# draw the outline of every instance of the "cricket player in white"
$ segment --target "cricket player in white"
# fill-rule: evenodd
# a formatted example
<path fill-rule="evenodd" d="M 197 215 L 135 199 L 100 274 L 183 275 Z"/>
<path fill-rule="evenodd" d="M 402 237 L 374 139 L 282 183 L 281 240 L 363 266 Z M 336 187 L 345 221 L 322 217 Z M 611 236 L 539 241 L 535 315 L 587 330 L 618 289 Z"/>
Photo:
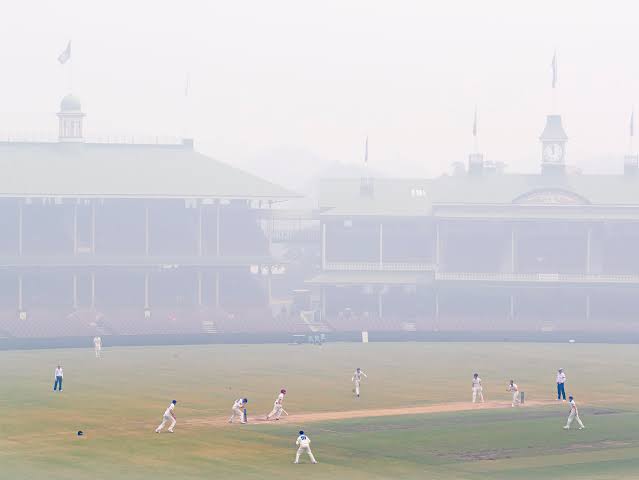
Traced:
<path fill-rule="evenodd" d="M 236 416 L 240 419 L 241 423 L 243 424 L 247 423 L 245 417 L 244 419 L 244 414 L 243 409 L 248 402 L 247 398 L 240 398 L 235 401 L 232 408 L 232 414 L 229 419 L 229 423 L 233 423 Z"/>
<path fill-rule="evenodd" d="M 97 336 L 95 336 L 93 340 L 96 358 L 100 358 L 101 356 L 101 345 L 102 347 L 101 337 Z"/>
<path fill-rule="evenodd" d="M 567 430 L 570 429 L 571 423 L 575 418 L 580 426 L 579 430 L 586 428 L 580 419 L 577 407 L 575 402 L 573 396 L 569 396 L 569 403 L 571 408 L 568 419 L 566 424 L 563 428 Z"/>
<path fill-rule="evenodd" d="M 512 407 L 515 407 L 516 405 L 520 405 L 520 395 L 519 390 L 517 384 L 515 384 L 513 380 L 510 380 L 510 383 L 508 387 L 508 391 L 512 393 Z"/>
<path fill-rule="evenodd" d="M 155 431 L 156 433 L 160 433 L 163 428 L 168 421 L 171 421 L 171 424 L 167 431 L 173 434 L 173 430 L 176 424 L 176 418 L 174 413 L 174 409 L 177 402 L 176 400 L 172 400 L 171 404 L 167 408 L 164 413 L 163 420 L 160 424 Z"/>
<path fill-rule="evenodd" d="M 481 402 L 484 402 L 482 382 L 480 377 L 479 377 L 478 373 L 474 373 L 472 383 L 472 402 L 475 403 L 478 395 Z"/>
<path fill-rule="evenodd" d="M 266 420 L 270 420 L 272 418 L 279 420 L 283 412 L 286 413 L 283 407 L 283 400 L 286 393 L 286 389 L 281 389 L 281 390 L 276 400 L 275 399 L 273 410 L 266 416 Z"/>
<path fill-rule="evenodd" d="M 367 375 L 358 367 L 354 373 L 354 374 L 351 381 L 354 382 L 354 394 L 355 392 L 357 398 L 361 397 L 360 396 L 360 387 L 362 376 L 367 379 Z"/>
<path fill-rule="evenodd" d="M 305 450 L 311 459 L 311 463 L 315 464 L 318 463 L 314 457 L 312 452 L 310 446 L 311 441 L 309 437 L 305 435 L 304 431 L 299 431 L 299 435 L 297 439 L 296 444 L 298 447 L 296 454 L 296 457 L 294 463 L 298 465 L 300 456 Z"/>

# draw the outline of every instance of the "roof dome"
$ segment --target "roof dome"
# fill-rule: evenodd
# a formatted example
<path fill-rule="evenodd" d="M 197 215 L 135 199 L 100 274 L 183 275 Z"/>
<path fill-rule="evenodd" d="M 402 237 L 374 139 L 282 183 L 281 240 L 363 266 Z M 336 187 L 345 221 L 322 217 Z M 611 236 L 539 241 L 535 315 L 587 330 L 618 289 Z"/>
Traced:
<path fill-rule="evenodd" d="M 81 103 L 79 98 L 71 94 L 67 94 L 62 100 L 60 106 L 60 111 L 63 112 L 77 111 L 77 112 L 81 111 Z"/>

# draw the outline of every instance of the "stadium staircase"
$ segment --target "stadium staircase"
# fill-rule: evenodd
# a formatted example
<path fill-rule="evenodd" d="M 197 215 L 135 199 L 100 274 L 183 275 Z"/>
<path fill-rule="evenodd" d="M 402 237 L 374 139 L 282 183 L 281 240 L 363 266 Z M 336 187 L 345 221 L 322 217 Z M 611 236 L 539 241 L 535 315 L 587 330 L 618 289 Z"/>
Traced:
<path fill-rule="evenodd" d="M 311 332 L 316 333 L 325 333 L 333 331 L 333 329 L 329 325 L 318 318 L 320 316 L 315 313 L 317 312 L 312 310 L 310 311 L 300 311 L 300 317 L 302 324 L 306 326 Z"/>

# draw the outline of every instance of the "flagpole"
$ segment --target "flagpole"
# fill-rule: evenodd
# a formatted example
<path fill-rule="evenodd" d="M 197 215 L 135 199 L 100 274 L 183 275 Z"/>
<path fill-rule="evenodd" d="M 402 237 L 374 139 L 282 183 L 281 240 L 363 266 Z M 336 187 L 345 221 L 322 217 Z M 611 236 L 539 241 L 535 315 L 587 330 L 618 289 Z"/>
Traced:
<path fill-rule="evenodd" d="M 475 106 L 474 116 L 473 131 L 473 146 L 474 154 L 478 154 L 479 153 L 478 140 L 477 110 L 477 106 Z"/>
<path fill-rule="evenodd" d="M 558 66 L 556 48 L 555 50 L 551 64 L 552 72 L 552 81 L 551 114 L 558 114 L 557 97 L 558 73 Z"/>

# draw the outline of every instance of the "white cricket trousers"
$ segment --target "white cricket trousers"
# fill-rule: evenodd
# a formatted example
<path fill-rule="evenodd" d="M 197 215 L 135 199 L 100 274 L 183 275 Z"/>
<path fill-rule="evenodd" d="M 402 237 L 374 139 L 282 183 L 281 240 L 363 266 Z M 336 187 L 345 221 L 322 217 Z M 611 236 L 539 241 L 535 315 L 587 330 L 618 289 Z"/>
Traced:
<path fill-rule="evenodd" d="M 170 416 L 164 415 L 163 420 L 156 430 L 158 433 L 163 429 L 166 423 L 170 421 L 171 423 L 170 427 L 167 429 L 172 432 L 176 423 L 176 419 Z"/>
<path fill-rule="evenodd" d="M 281 417 L 282 413 L 282 408 L 284 408 L 280 405 L 274 405 L 273 410 L 267 415 L 267 419 L 269 419 L 272 417 L 278 419 Z"/>
<path fill-rule="evenodd" d="M 567 420 L 566 428 L 570 428 L 571 425 L 574 419 L 576 419 L 579 425 L 580 425 L 583 429 L 584 425 L 580 419 L 579 414 L 572 411 L 571 411 Z"/>
<path fill-rule="evenodd" d="M 101 354 L 101 347 L 95 347 L 95 354 L 96 358 L 100 358 Z"/>
<path fill-rule="evenodd" d="M 358 397 L 360 394 L 360 383 L 359 381 L 355 381 L 355 393 Z"/>
<path fill-rule="evenodd" d="M 299 459 L 301 454 L 305 451 L 307 451 L 306 452 L 310 458 L 312 463 L 317 463 L 310 448 L 310 446 L 299 446 L 299 447 L 296 453 L 295 463 L 299 463 Z"/>
<path fill-rule="evenodd" d="M 239 407 L 234 407 L 232 410 L 233 413 L 229 419 L 229 423 L 233 423 L 234 420 L 236 416 L 240 419 L 241 423 L 246 423 L 244 418 L 244 414 L 243 413 Z"/>
<path fill-rule="evenodd" d="M 516 391 L 512 392 L 512 406 L 520 405 L 520 398 L 519 391 Z"/>
<path fill-rule="evenodd" d="M 479 388 L 473 388 L 472 391 L 472 402 L 475 403 L 478 395 L 481 402 L 484 402 L 483 392 L 483 388 L 481 387 L 477 387 Z"/>

